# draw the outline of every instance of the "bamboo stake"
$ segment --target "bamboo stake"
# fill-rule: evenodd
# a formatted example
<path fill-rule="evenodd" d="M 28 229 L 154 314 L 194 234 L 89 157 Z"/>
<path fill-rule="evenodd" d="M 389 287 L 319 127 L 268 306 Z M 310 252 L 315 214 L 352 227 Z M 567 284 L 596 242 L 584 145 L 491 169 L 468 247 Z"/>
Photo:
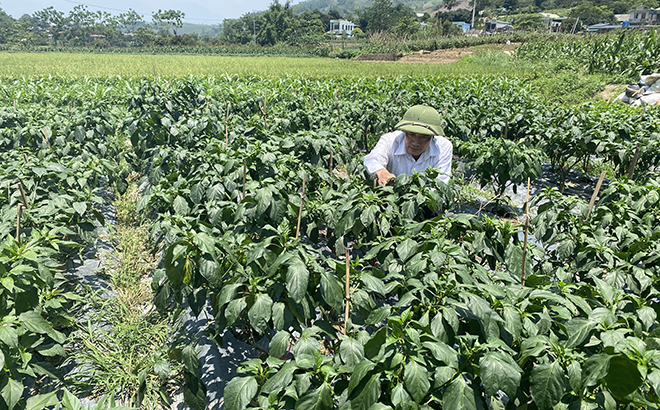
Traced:
<path fill-rule="evenodd" d="M 226 110 L 225 127 L 226 147 L 227 149 L 228 147 L 228 127 L 229 109 L 229 104 L 227 104 L 226 106 Z"/>
<path fill-rule="evenodd" d="M 627 175 L 628 180 L 633 178 L 635 168 L 638 161 L 639 156 L 641 148 L 641 142 L 638 142 L 634 156 L 629 168 Z"/>
<path fill-rule="evenodd" d="M 22 153 L 26 164 L 29 162 L 28 159 L 27 155 L 24 153 Z"/>
<path fill-rule="evenodd" d="M 369 130 L 369 126 L 367 126 L 364 135 L 364 147 L 365 151 L 368 151 L 368 138 L 367 138 L 370 128 Z"/>
<path fill-rule="evenodd" d="M 329 171 L 331 175 L 333 171 L 333 152 L 334 151 L 330 150 L 330 162 Z"/>
<path fill-rule="evenodd" d="M 264 124 L 265 130 L 268 130 L 267 123 L 267 90 L 265 90 L 264 93 L 264 103 L 263 108 L 260 104 L 260 108 L 263 114 L 264 118 Z"/>
<path fill-rule="evenodd" d="M 508 117 L 505 120 L 505 128 L 504 139 L 507 139 L 508 135 L 509 126 Z"/>
<path fill-rule="evenodd" d="M 374 188 L 376 188 L 378 184 L 378 178 L 376 177 L 373 182 Z"/>
<path fill-rule="evenodd" d="M 49 149 L 50 147 L 49 139 L 47 133 L 45 125 L 43 128 L 42 126 L 42 132 L 45 137 L 46 143 Z"/>
<path fill-rule="evenodd" d="M 297 239 L 299 238 L 301 221 L 303 207 L 304 203 L 305 193 L 305 183 L 306 179 L 305 175 L 303 175 L 303 179 L 301 197 L 301 203 L 299 209 L 299 213 L 298 217 L 296 233 L 295 238 Z"/>
<path fill-rule="evenodd" d="M 19 203 L 17 206 L 17 217 L 16 236 L 16 241 L 19 242 L 20 238 L 20 228 L 21 218 L 22 208 L 22 204 Z"/>
<path fill-rule="evenodd" d="M 345 287 L 345 316 L 343 334 L 346 335 L 347 333 L 347 327 L 349 316 L 350 292 L 350 252 L 348 247 L 346 247 L 345 254 L 346 264 Z"/>
<path fill-rule="evenodd" d="M 245 194 L 246 176 L 246 161 L 244 158 L 243 165 L 243 174 L 242 193 L 242 199 L 245 199 Z"/>
<path fill-rule="evenodd" d="M 18 184 L 22 197 L 24 204 L 25 209 L 29 208 L 28 202 L 26 196 L 22 182 L 19 180 Z"/>
<path fill-rule="evenodd" d="M 446 117 L 448 109 L 449 103 L 447 103 L 444 110 L 443 115 L 443 117 Z"/>
<path fill-rule="evenodd" d="M 593 194 L 590 201 L 588 208 L 588 212 L 586 218 L 587 219 L 588 219 L 590 215 L 594 205 L 600 189 L 605 176 L 606 172 L 607 171 L 603 170 L 600 176 Z"/>
<path fill-rule="evenodd" d="M 341 128 L 341 117 L 339 104 L 338 102 L 336 106 L 338 118 L 338 128 Z"/>
<path fill-rule="evenodd" d="M 529 221 L 529 198 L 530 188 L 531 182 L 528 176 L 527 192 L 526 201 L 526 216 L 524 236 L 521 273 L 521 283 L 524 287 L 525 284 L 526 270 L 526 259 L 528 239 Z"/>
<path fill-rule="evenodd" d="M 155 68 L 155 64 L 153 63 L 152 62 L 153 74 L 154 79 L 158 78 L 157 77 Z"/>
<path fill-rule="evenodd" d="M 13 107 L 16 108 L 17 104 L 16 99 L 14 99 L 13 102 Z"/>

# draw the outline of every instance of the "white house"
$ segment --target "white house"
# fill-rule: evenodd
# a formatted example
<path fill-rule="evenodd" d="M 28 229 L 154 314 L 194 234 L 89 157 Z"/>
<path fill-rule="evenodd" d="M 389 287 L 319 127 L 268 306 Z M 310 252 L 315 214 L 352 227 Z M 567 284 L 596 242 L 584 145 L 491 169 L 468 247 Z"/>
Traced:
<path fill-rule="evenodd" d="M 329 33 L 334 34 L 338 34 L 347 33 L 349 36 L 356 27 L 355 23 L 342 19 L 338 20 L 330 20 L 329 24 L 330 26 Z"/>
<path fill-rule="evenodd" d="M 642 6 L 638 6 L 631 9 L 629 17 L 630 25 L 660 25 L 660 9 L 652 9 L 648 7 Z"/>

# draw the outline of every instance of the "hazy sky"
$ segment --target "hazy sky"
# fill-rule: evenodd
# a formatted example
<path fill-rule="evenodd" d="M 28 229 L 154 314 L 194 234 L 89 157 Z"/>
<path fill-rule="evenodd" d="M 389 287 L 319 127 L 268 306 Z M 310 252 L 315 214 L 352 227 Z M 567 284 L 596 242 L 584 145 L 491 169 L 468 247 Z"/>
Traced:
<path fill-rule="evenodd" d="M 37 11 L 51 6 L 67 14 L 74 7 L 79 4 L 86 5 L 90 11 L 104 11 L 114 14 L 125 12 L 130 8 L 142 15 L 146 22 L 151 21 L 151 14 L 159 9 L 165 10 L 169 9 L 180 10 L 185 13 L 185 21 L 190 23 L 205 24 L 214 24 L 221 23 L 224 18 L 236 18 L 246 13 L 267 9 L 272 0 L 247 0 L 243 1 L 221 0 L 94 0 L 87 1 L 71 0 L 0 0 L 0 8 L 13 17 L 18 18 L 24 14 L 32 14 Z M 291 1 L 292 5 L 299 1 Z"/>

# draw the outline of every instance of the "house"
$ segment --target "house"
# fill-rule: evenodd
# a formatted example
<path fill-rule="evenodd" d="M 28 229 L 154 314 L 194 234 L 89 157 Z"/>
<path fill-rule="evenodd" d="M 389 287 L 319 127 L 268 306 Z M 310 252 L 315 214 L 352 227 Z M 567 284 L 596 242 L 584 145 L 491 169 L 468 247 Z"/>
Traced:
<path fill-rule="evenodd" d="M 452 22 L 452 24 L 457 26 L 462 29 L 463 33 L 467 33 L 466 32 L 471 29 L 471 25 L 469 23 L 463 22 Z"/>
<path fill-rule="evenodd" d="M 484 28 L 485 32 L 490 34 L 497 33 L 505 33 L 513 31 L 513 27 L 510 22 L 506 22 L 495 20 L 486 20 Z"/>
<path fill-rule="evenodd" d="M 660 9 L 652 9 L 648 7 L 642 6 L 638 6 L 631 9 L 629 17 L 630 26 L 655 25 L 660 25 Z"/>
<path fill-rule="evenodd" d="M 337 20 L 330 20 L 329 25 L 330 23 L 330 28 L 328 33 L 333 34 L 339 34 L 346 33 L 351 36 L 352 31 L 356 28 L 355 24 L 349 21 L 342 19 Z"/>

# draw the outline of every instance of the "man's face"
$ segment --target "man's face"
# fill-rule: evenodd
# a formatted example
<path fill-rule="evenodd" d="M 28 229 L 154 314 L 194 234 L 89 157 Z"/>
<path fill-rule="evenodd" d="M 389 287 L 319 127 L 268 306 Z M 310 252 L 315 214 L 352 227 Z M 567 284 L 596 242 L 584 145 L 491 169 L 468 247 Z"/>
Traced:
<path fill-rule="evenodd" d="M 414 157 L 417 158 L 429 147 L 432 140 L 433 136 L 405 131 L 404 132 L 405 147 L 407 152 Z"/>

